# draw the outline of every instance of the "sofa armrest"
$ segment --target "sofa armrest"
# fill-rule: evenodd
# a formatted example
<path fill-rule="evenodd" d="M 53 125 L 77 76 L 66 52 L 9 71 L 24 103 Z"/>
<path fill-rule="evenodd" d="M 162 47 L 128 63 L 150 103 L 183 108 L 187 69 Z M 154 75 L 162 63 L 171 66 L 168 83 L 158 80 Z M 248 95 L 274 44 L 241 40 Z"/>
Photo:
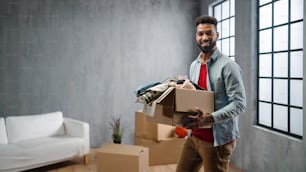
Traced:
<path fill-rule="evenodd" d="M 71 136 L 83 138 L 85 143 L 84 152 L 85 154 L 89 153 L 90 145 L 89 128 L 89 124 L 86 122 L 81 121 L 64 117 L 64 124 L 66 135 Z"/>

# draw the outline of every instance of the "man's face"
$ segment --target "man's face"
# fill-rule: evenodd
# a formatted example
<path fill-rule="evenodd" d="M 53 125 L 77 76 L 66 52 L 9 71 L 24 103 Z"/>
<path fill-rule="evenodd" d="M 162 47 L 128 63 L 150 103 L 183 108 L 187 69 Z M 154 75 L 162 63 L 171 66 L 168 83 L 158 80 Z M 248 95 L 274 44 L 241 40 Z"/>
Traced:
<path fill-rule="evenodd" d="M 212 24 L 204 23 L 206 24 L 199 24 L 196 29 L 196 41 L 198 45 L 204 54 L 209 53 L 215 50 L 216 48 L 216 42 L 218 38 L 219 34 L 216 29 L 214 25 Z"/>

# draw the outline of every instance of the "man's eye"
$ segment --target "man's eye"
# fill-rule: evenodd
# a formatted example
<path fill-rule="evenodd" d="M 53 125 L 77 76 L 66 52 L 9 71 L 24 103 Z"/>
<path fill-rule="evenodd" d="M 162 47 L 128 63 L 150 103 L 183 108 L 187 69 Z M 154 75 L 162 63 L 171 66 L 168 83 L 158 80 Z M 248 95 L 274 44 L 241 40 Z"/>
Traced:
<path fill-rule="evenodd" d="M 206 33 L 202 32 L 197 33 L 198 36 L 204 36 L 202 35 L 211 36 L 213 35 L 213 32 L 204 32 Z"/>
<path fill-rule="evenodd" d="M 211 36 L 212 34 L 212 32 L 208 32 L 205 34 Z"/>

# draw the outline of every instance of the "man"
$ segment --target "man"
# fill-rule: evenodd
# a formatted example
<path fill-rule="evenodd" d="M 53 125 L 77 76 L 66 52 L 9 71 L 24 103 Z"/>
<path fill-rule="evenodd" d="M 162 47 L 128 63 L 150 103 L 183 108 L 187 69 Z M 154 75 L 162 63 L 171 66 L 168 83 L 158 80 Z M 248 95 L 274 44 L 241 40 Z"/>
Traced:
<path fill-rule="evenodd" d="M 237 139 L 239 138 L 238 119 L 239 114 L 245 111 L 246 107 L 246 103 L 245 90 L 240 67 L 228 57 L 220 53 L 216 45 L 219 34 L 217 31 L 217 21 L 214 17 L 208 16 L 201 16 L 196 19 L 196 41 L 201 51 L 199 55 L 193 62 L 190 67 L 190 81 L 196 84 L 200 87 L 206 90 L 210 90 L 214 92 L 214 102 L 215 108 L 214 112 L 208 114 L 204 113 L 200 108 L 194 108 L 199 113 L 195 116 L 189 116 L 190 120 L 184 127 L 192 129 L 191 136 L 186 140 L 176 171 L 179 172 L 193 172 L 198 171 L 204 165 L 204 172 L 228 172 L 229 168 L 229 163 L 231 155 L 235 147 Z M 179 87 L 188 88 L 193 87 L 191 83 L 187 80 Z"/>

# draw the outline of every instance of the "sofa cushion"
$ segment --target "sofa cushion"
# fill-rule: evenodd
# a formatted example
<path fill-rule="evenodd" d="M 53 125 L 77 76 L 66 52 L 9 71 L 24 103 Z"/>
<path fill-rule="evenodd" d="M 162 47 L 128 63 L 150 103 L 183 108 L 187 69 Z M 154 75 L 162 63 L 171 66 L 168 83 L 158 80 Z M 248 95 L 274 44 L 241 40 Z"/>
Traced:
<path fill-rule="evenodd" d="M 4 118 L 0 118 L 0 144 L 7 144 L 8 142 L 6 130 Z"/>
<path fill-rule="evenodd" d="M 40 114 L 36 115 L 16 116 L 11 116 L 6 118 L 6 124 L 8 140 L 9 143 L 14 143 L 25 140 L 38 138 L 51 136 L 58 135 L 63 135 L 65 134 L 63 122 L 63 117 L 62 112 L 54 112 L 52 113 Z"/>
<path fill-rule="evenodd" d="M 4 170 L 15 171 L 24 171 L 20 169 L 27 168 L 32 168 L 36 166 L 40 166 L 44 164 L 46 165 L 52 163 L 57 162 L 61 160 L 66 160 L 74 157 L 81 156 L 84 149 L 84 141 L 82 138 L 65 136 L 56 136 L 50 137 L 40 138 L 22 141 L 14 144 L 0 145 L 0 171 L 6 171 Z"/>

